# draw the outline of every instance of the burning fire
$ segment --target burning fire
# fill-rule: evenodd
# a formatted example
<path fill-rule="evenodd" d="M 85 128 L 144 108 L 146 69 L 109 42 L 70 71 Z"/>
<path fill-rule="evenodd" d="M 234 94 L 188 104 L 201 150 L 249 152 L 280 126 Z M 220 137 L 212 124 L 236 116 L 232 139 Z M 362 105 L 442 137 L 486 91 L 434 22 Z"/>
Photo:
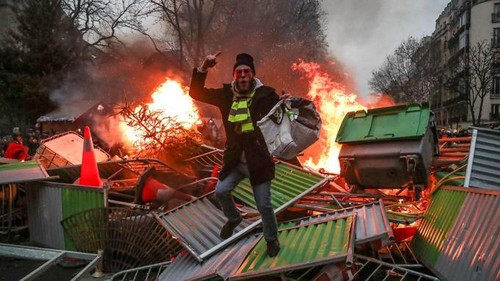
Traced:
<path fill-rule="evenodd" d="M 165 82 L 158 87 L 151 95 L 153 102 L 146 105 L 148 110 L 151 111 L 160 112 L 161 118 L 167 122 L 166 120 L 174 120 L 185 129 L 188 130 L 193 129 L 200 121 L 199 113 L 188 93 L 188 89 L 184 87 L 178 82 L 167 78 Z M 142 140 L 141 137 L 146 132 L 139 132 L 135 129 L 127 125 L 126 122 L 120 122 L 120 126 L 127 138 L 129 142 L 137 146 L 141 144 Z M 135 108 L 136 112 L 140 110 L 140 106 Z M 150 129 L 155 130 L 155 128 L 151 128 Z"/>
<path fill-rule="evenodd" d="M 293 69 L 302 72 L 309 81 L 309 90 L 307 97 L 313 101 L 321 116 L 322 120 L 322 130 L 319 142 L 306 151 L 304 164 L 309 167 L 318 170 L 322 168 L 329 172 L 338 173 L 340 172 L 338 157 L 340 149 L 340 145 L 335 142 L 337 132 L 344 117 L 347 112 L 366 109 L 356 101 L 356 95 L 351 93 L 346 93 L 345 87 L 341 84 L 332 80 L 328 73 L 322 70 L 319 64 L 315 63 L 301 62 L 292 65 Z M 164 120 L 174 119 L 181 124 L 186 129 L 192 129 L 201 122 L 198 110 L 188 94 L 188 90 L 179 83 L 168 78 L 164 83 L 157 88 L 152 95 L 153 102 L 146 105 L 150 111 L 161 111 Z M 125 122 L 121 122 L 120 126 L 130 142 L 137 146 L 141 144 L 141 136 L 146 134 L 143 132 L 137 132 L 136 129 L 129 127 Z M 134 110 L 140 110 L 139 106 Z"/>
<path fill-rule="evenodd" d="M 309 90 L 307 97 L 312 100 L 321 115 L 322 121 L 322 130 L 320 140 L 311 149 L 315 151 L 315 155 L 307 156 L 306 150 L 306 157 L 308 157 L 304 163 L 307 166 L 317 170 L 322 168 L 329 172 L 340 173 L 340 166 L 338 160 L 340 145 L 335 142 L 336 135 L 343 119 L 347 112 L 366 109 L 356 101 L 356 94 L 350 94 L 345 92 L 345 87 L 341 84 L 333 81 L 327 72 L 322 71 L 320 65 L 316 63 L 310 63 L 302 61 L 291 66 L 294 70 L 298 70 L 304 73 L 309 82 Z"/>

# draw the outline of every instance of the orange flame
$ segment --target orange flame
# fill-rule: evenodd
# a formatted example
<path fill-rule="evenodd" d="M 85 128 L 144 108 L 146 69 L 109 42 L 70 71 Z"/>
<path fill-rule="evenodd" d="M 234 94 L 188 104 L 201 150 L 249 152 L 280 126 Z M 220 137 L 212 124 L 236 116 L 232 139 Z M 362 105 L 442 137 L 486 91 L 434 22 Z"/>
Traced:
<path fill-rule="evenodd" d="M 183 127 L 188 130 L 193 129 L 200 121 L 199 113 L 188 93 L 188 89 L 184 87 L 178 82 L 169 78 L 167 78 L 165 82 L 158 87 L 151 95 L 153 102 L 147 104 L 147 108 L 151 111 L 160 111 L 165 120 L 174 119 Z M 133 128 L 127 125 L 126 122 L 121 122 L 120 125 L 121 129 L 130 143 L 137 146 L 141 144 L 141 136 L 143 132 L 138 132 Z M 136 111 L 140 109 L 140 107 L 136 107 Z"/>
<path fill-rule="evenodd" d="M 319 141 L 309 149 L 304 152 L 307 159 L 303 161 L 304 165 L 312 168 L 318 170 L 322 168 L 329 172 L 340 173 L 340 166 L 338 160 L 340 145 L 335 142 L 336 135 L 343 119 L 347 112 L 366 109 L 356 101 L 357 96 L 352 93 L 346 93 L 345 86 L 332 80 L 328 73 L 322 70 L 319 64 L 310 62 L 305 62 L 301 61 L 292 66 L 293 70 L 298 70 L 304 73 L 309 82 L 309 91 L 306 96 L 312 100 L 320 114 L 322 121 L 322 129 Z"/>

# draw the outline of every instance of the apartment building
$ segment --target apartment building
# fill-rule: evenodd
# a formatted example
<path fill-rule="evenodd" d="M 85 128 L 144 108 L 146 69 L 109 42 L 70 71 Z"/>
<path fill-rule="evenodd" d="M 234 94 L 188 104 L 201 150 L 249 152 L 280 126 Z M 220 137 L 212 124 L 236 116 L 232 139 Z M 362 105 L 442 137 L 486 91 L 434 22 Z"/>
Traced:
<path fill-rule="evenodd" d="M 432 92 L 431 101 L 432 108 L 436 115 L 436 120 L 439 126 L 450 126 L 454 128 L 466 128 L 472 124 L 472 116 L 467 104 L 470 97 L 470 82 L 465 79 L 465 73 L 460 71 L 460 62 L 464 57 L 469 55 L 470 48 L 480 42 L 486 42 L 495 47 L 500 47 L 500 0 L 451 0 L 436 21 L 436 27 L 432 35 L 432 52 L 436 62 L 439 75 L 436 75 L 436 82 Z M 492 75 L 493 81 L 493 87 L 484 99 L 482 110 L 481 123 L 500 122 L 500 72 L 493 67 Z M 475 107 L 476 117 L 479 110 L 479 102 L 476 102 Z M 455 85 L 450 86 L 451 82 Z"/>

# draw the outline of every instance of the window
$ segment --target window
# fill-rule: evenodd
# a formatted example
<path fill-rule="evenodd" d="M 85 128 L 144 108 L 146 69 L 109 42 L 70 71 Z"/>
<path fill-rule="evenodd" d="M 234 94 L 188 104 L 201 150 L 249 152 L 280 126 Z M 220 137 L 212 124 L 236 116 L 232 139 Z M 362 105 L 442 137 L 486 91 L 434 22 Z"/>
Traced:
<path fill-rule="evenodd" d="M 492 15 L 492 21 L 493 23 L 497 22 L 500 22 L 500 3 L 495 3 L 494 6 L 494 11 Z"/>
<path fill-rule="evenodd" d="M 493 79 L 492 91 L 491 96 L 493 98 L 500 98 L 500 76 L 494 76 Z"/>
<path fill-rule="evenodd" d="M 461 27 L 467 24 L 467 19 L 468 11 L 466 10 L 465 12 L 460 15 L 459 20 L 459 27 Z M 500 11 L 499 12 L 500 14 Z"/>
<path fill-rule="evenodd" d="M 493 31 L 492 47 L 493 46 L 498 46 L 496 47 L 500 46 L 500 28 L 494 28 Z"/>
<path fill-rule="evenodd" d="M 491 107 L 491 117 L 490 119 L 494 120 L 498 120 L 500 116 L 499 117 L 500 105 L 498 104 L 492 104 Z"/>
<path fill-rule="evenodd" d="M 459 49 L 465 48 L 467 45 L 467 34 L 468 36 L 467 32 L 462 32 L 459 37 Z"/>

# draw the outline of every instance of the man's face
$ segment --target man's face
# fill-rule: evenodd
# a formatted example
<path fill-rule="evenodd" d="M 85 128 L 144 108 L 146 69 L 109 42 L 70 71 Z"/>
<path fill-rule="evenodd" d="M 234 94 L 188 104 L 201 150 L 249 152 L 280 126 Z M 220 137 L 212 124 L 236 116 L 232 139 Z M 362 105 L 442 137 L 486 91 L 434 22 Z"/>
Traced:
<path fill-rule="evenodd" d="M 238 65 L 233 73 L 233 77 L 236 83 L 237 89 L 241 92 L 246 92 L 250 91 L 251 86 L 251 82 L 254 77 L 254 73 L 250 67 L 246 65 Z"/>

